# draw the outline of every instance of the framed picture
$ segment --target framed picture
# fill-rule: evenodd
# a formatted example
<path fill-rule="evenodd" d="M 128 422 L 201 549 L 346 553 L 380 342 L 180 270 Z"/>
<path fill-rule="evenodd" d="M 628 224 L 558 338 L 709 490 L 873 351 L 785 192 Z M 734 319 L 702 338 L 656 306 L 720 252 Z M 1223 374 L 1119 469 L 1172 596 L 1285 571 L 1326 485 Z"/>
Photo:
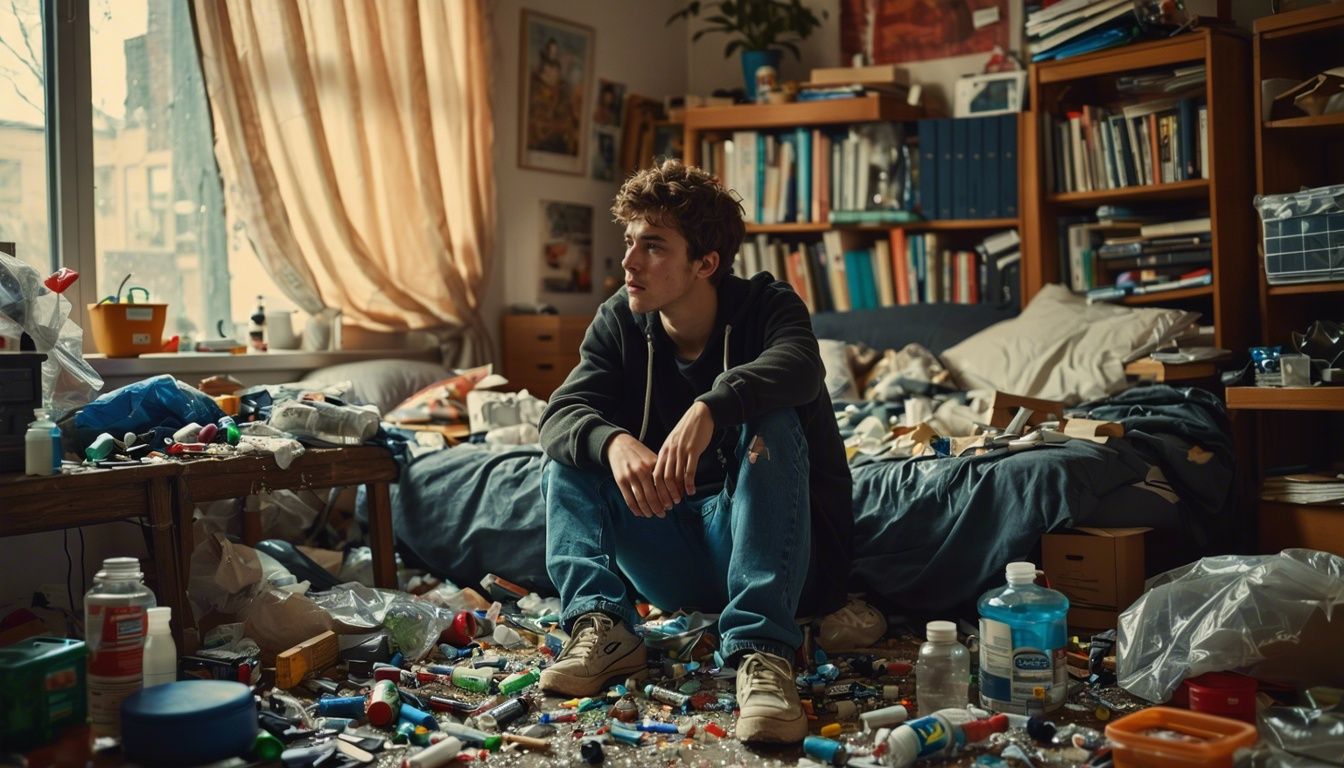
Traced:
<path fill-rule="evenodd" d="M 1027 71 L 1010 71 L 1012 72 L 987 73 L 964 76 L 956 82 L 954 91 L 955 95 L 954 118 L 992 115 L 1022 111 Z"/>
<path fill-rule="evenodd" d="M 551 201 L 542 201 L 543 215 L 541 280 L 541 291 L 551 293 L 586 293 L 592 290 L 592 246 L 593 206 Z"/>
<path fill-rule="evenodd" d="M 581 175 L 586 171 L 586 143 L 585 119 L 591 108 L 591 88 L 595 35 L 592 28 L 533 11 L 524 8 L 521 27 L 519 167 Z"/>
<path fill-rule="evenodd" d="M 841 59 L 848 60 L 856 53 L 865 53 L 874 64 L 897 63 L 929 60 L 991 51 L 996 44 L 1006 50 L 1010 48 L 1009 0 L 869 0 L 869 3 L 841 2 Z"/>

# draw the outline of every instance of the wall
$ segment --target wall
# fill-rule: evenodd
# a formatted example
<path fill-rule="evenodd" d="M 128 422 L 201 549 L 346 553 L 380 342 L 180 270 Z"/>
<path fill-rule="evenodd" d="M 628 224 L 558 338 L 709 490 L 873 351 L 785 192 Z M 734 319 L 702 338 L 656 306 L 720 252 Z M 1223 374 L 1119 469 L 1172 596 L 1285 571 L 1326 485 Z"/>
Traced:
<path fill-rule="evenodd" d="M 520 35 L 521 13 L 523 7 L 593 27 L 595 34 L 594 86 L 602 78 L 626 84 L 628 92 L 657 98 L 687 91 L 687 53 L 682 29 L 662 23 L 680 6 L 675 0 L 641 0 L 637 2 L 608 2 L 601 0 L 500 0 L 490 4 L 493 13 L 495 76 L 492 90 L 495 119 L 495 164 L 499 220 L 496 232 L 495 266 L 482 311 L 498 348 L 499 313 L 511 303 L 549 302 L 563 313 L 591 314 L 600 302 L 599 294 L 542 294 L 540 288 L 541 200 L 552 200 L 590 205 L 594 208 L 593 267 L 595 289 L 600 284 L 606 257 L 618 266 L 622 253 L 622 231 L 611 221 L 607 211 L 620 183 L 593 180 L 590 176 L 567 175 L 524 169 L 518 167 Z M 583 118 L 591 145 L 590 113 Z"/>

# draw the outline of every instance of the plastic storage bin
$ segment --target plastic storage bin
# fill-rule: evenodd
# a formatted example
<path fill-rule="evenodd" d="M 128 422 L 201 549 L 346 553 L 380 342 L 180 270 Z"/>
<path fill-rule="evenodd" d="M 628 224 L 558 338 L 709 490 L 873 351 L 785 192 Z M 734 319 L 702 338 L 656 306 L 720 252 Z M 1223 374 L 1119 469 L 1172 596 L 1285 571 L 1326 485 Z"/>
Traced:
<path fill-rule="evenodd" d="M 1108 725 L 1105 730 L 1106 737 L 1113 742 L 1114 768 L 1216 768 L 1233 766 L 1233 753 L 1239 748 L 1253 745 L 1259 739 L 1254 725 L 1234 720 L 1201 713 L 1167 707 L 1153 707 L 1127 716 Z"/>
<path fill-rule="evenodd" d="M 1340 206 L 1344 193 L 1344 185 L 1334 185 L 1285 194 L 1257 196 L 1254 202 L 1262 221 L 1267 283 L 1278 284 L 1344 280 L 1344 207 Z"/>
<path fill-rule="evenodd" d="M 167 304 L 103 303 L 89 306 L 90 327 L 97 350 L 108 357 L 133 357 L 162 350 Z"/>
<path fill-rule="evenodd" d="M 86 647 L 83 641 L 50 637 L 35 637 L 0 648 L 0 752 L 21 751 L 52 741 L 67 726 L 84 724 L 86 717 L 85 659 Z"/>

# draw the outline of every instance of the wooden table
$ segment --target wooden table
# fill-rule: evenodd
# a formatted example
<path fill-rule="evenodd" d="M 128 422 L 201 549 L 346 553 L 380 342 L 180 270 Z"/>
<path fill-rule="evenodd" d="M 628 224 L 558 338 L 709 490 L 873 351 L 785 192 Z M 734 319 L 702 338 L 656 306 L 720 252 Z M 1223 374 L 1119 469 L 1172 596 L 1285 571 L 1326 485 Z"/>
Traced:
<path fill-rule="evenodd" d="M 178 550 L 181 574 L 189 574 L 193 548 L 191 514 L 196 504 L 282 490 L 311 490 L 364 484 L 368 493 L 369 543 L 372 551 L 375 586 L 396 589 L 395 543 L 392 531 L 389 483 L 397 478 L 399 469 L 390 452 L 378 446 L 362 445 L 330 448 L 309 448 L 286 469 L 279 469 L 272 455 L 250 455 L 221 458 L 202 458 L 183 462 L 176 477 L 175 503 L 180 515 L 185 511 L 185 524 L 178 526 Z M 255 544 L 260 534 L 260 524 L 255 512 L 244 515 L 244 543 Z"/>
<path fill-rule="evenodd" d="M 157 582 L 159 604 L 173 608 L 174 635 L 181 641 L 181 629 L 192 616 L 186 602 L 179 556 L 173 531 L 182 510 L 173 501 L 174 480 L 182 469 L 177 463 L 161 462 L 128 467 L 93 470 L 47 477 L 28 477 L 12 474 L 0 474 L 0 537 L 58 530 L 135 518 L 147 518 L 150 524 L 154 574 Z M 186 516 L 186 528 L 190 527 L 189 509 Z"/>

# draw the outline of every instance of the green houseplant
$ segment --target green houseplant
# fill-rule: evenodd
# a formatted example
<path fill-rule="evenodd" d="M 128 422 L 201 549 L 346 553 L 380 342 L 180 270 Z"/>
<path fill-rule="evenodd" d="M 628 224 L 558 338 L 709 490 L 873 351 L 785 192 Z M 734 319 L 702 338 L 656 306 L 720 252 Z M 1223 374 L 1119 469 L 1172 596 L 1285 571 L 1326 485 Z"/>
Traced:
<path fill-rule="evenodd" d="M 692 0 L 669 18 L 667 23 L 699 16 L 705 11 L 707 25 L 693 34 L 692 43 L 709 33 L 721 33 L 730 36 L 723 53 L 727 58 L 741 48 L 743 72 L 748 98 L 756 99 L 755 72 L 760 66 L 769 65 L 778 70 L 783 48 L 801 58 L 797 43 L 807 38 L 821 23 L 821 18 L 799 0 L 721 0 L 704 4 L 699 0 Z"/>

